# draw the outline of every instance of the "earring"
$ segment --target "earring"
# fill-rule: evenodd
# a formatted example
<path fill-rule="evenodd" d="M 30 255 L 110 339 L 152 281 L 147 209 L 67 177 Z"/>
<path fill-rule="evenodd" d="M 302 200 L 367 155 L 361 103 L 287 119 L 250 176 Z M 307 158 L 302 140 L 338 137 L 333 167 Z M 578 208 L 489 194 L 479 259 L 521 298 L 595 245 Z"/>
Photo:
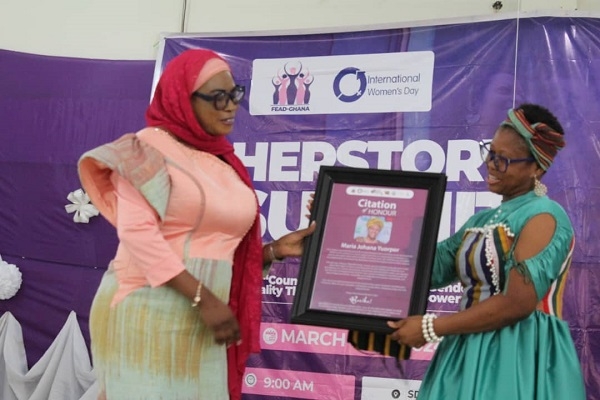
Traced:
<path fill-rule="evenodd" d="M 535 195 L 541 197 L 541 196 L 545 196 L 547 193 L 547 186 L 539 181 L 537 176 L 534 176 L 534 191 Z"/>

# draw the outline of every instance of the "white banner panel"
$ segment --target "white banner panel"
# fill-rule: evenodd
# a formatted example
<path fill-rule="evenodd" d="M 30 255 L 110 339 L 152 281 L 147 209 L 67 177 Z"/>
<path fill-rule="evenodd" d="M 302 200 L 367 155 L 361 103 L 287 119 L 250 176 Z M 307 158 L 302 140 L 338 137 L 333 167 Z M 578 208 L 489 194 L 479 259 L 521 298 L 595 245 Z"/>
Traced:
<path fill-rule="evenodd" d="M 432 102 L 432 90 L 434 55 L 432 51 L 374 54 L 273 59 L 254 59 L 250 96 L 250 114 L 255 115 L 294 114 L 335 114 L 430 111 Z"/>
<path fill-rule="evenodd" d="M 421 382 L 420 380 L 402 379 L 394 379 L 375 377 L 365 376 L 362 380 L 362 389 L 361 400 L 409 400 L 417 398 Z"/>

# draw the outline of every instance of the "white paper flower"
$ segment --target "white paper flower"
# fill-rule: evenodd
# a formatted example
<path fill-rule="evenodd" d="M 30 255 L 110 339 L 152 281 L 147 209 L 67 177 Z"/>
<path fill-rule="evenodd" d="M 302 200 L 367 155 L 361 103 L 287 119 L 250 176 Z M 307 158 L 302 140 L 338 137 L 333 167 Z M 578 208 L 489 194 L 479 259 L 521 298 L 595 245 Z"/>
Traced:
<path fill-rule="evenodd" d="M 91 205 L 89 197 L 81 188 L 75 191 L 68 194 L 67 199 L 73 203 L 73 204 L 64 205 L 67 213 L 74 213 L 73 220 L 77 223 L 89 223 L 89 219 L 100 214 L 98 210 L 92 203 Z"/>
<path fill-rule="evenodd" d="M 22 282 L 22 275 L 18 268 L 15 265 L 6 263 L 0 256 L 0 300 L 4 300 L 8 299 L 12 297 L 16 294 L 20 287 Z"/>

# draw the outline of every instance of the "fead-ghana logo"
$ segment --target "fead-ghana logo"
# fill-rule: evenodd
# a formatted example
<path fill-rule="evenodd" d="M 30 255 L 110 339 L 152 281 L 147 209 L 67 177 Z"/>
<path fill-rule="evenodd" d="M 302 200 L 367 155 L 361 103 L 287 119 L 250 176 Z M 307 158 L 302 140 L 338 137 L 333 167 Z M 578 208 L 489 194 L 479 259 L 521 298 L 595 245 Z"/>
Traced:
<path fill-rule="evenodd" d="M 309 106 L 311 93 L 310 86 L 314 81 L 314 77 L 310 73 L 307 67 L 299 61 L 291 62 L 291 61 L 284 64 L 273 77 L 271 82 L 273 86 L 272 111 L 310 111 Z"/>

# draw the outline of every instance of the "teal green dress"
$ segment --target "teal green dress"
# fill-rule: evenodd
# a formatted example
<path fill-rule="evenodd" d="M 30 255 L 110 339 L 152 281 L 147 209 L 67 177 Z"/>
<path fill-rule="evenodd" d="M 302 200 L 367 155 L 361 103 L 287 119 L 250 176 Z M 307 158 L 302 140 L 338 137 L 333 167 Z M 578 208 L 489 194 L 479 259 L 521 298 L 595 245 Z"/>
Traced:
<path fill-rule="evenodd" d="M 568 325 L 562 318 L 562 298 L 573 247 L 573 228 L 562 206 L 545 196 L 540 197 L 531 192 L 501 204 L 498 208 L 477 213 L 454 235 L 438 244 L 432 279 L 432 287 L 442 287 L 459 279 L 464 287 L 460 310 L 466 309 L 506 290 L 508 273 L 513 267 L 533 282 L 539 301 L 537 310 L 520 322 L 497 330 L 473 334 L 449 335 L 440 343 L 423 379 L 418 398 L 422 400 L 516 400 L 585 399 L 585 389 L 580 366 Z M 539 213 L 549 213 L 556 219 L 556 230 L 550 243 L 540 254 L 517 264 L 513 257 L 514 246 L 522 229 L 531 218 Z"/>

